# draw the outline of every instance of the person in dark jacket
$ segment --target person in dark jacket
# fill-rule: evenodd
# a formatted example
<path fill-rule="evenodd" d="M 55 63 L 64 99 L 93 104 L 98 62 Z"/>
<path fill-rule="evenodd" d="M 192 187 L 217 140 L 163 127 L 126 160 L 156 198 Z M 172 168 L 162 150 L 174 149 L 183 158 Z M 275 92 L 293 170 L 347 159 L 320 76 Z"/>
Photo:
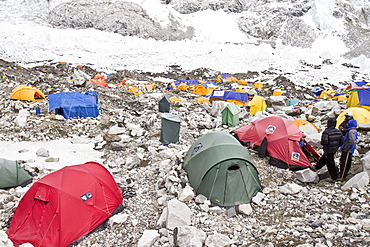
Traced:
<path fill-rule="evenodd" d="M 341 131 L 335 127 L 336 125 L 336 118 L 329 118 L 327 122 L 327 127 L 322 134 L 321 139 L 321 143 L 324 152 L 317 164 L 310 169 L 315 170 L 320 169 L 326 165 L 331 179 L 335 181 L 338 177 L 338 173 L 337 168 L 335 164 L 334 156 L 337 151 L 344 141 L 343 136 Z"/>
<path fill-rule="evenodd" d="M 344 138 L 344 142 L 341 146 L 340 148 L 342 152 L 340 160 L 340 173 L 339 175 L 342 180 L 346 177 L 351 166 L 352 160 L 352 156 L 356 148 L 356 144 L 358 139 L 358 133 L 356 129 L 357 127 L 357 122 L 355 119 L 351 119 L 348 123 L 348 130 Z"/>
<path fill-rule="evenodd" d="M 339 125 L 339 129 L 342 133 L 344 137 L 347 132 L 348 128 L 348 121 L 352 119 L 354 119 L 352 113 L 349 111 L 347 111 L 344 116 L 345 116 L 345 118 L 343 122 Z"/>

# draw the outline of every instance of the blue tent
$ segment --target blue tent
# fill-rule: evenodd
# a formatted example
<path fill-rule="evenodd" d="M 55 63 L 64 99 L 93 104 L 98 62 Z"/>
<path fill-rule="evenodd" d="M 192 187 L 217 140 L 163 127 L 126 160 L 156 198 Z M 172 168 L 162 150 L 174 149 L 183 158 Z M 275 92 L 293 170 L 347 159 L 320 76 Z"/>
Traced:
<path fill-rule="evenodd" d="M 199 80 L 178 80 L 173 82 L 176 84 L 174 85 L 178 86 L 183 83 L 185 83 L 187 85 L 195 85 L 200 84 Z"/>
<path fill-rule="evenodd" d="M 48 96 L 49 106 L 49 111 L 56 109 L 55 110 L 57 114 L 61 114 L 67 119 L 71 118 L 75 118 L 82 117 L 80 118 L 91 117 L 97 117 L 99 114 L 97 93 L 94 91 L 90 92 L 83 93 L 77 92 L 64 92 L 52 94 Z"/>
<path fill-rule="evenodd" d="M 211 98 L 216 98 L 225 100 L 229 99 L 236 100 L 244 102 L 248 102 L 248 93 L 238 92 L 230 91 L 214 90 L 211 95 Z"/>

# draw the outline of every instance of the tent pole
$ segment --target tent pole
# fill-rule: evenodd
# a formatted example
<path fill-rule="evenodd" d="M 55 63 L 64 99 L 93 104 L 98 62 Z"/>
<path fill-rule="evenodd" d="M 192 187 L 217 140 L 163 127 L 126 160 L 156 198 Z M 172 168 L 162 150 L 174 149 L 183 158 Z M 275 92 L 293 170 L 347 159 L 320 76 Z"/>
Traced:
<path fill-rule="evenodd" d="M 213 193 L 214 186 L 216 181 L 217 176 L 218 178 L 219 168 L 215 168 L 217 169 L 216 175 L 213 182 L 211 192 L 209 198 L 210 196 L 209 200 L 210 199 Z"/>

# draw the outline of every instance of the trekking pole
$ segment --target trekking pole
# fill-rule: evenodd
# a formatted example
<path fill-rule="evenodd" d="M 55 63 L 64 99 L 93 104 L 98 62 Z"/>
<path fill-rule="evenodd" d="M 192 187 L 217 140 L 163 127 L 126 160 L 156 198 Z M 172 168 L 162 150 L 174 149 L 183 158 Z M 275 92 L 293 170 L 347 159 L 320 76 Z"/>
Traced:
<path fill-rule="evenodd" d="M 344 168 L 342 172 L 341 181 L 343 181 L 345 172 L 346 171 L 347 163 L 349 155 L 349 152 L 347 152 L 346 160 L 345 161 Z"/>

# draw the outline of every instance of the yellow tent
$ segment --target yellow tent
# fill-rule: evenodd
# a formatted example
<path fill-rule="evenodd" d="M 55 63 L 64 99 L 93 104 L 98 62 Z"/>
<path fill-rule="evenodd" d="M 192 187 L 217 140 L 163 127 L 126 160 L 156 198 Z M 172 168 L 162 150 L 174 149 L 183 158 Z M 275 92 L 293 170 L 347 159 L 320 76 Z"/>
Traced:
<path fill-rule="evenodd" d="M 370 105 L 369 107 L 368 102 L 364 104 L 368 104 L 366 105 L 362 105 L 359 99 L 358 95 L 358 91 L 353 91 L 355 92 L 352 92 L 348 99 L 346 106 L 349 108 L 350 107 L 358 107 L 363 108 L 370 111 Z M 369 95 L 368 93 L 363 96 L 366 96 L 362 98 L 366 101 L 370 100 L 369 99 Z M 366 91 L 362 91 L 365 92 L 369 92 L 367 88 Z"/>
<path fill-rule="evenodd" d="M 292 121 L 299 129 L 307 135 L 307 134 L 317 132 L 315 133 L 319 133 L 319 131 L 317 127 L 311 123 L 305 120 L 301 119 L 297 119 Z"/>
<path fill-rule="evenodd" d="M 218 88 L 211 88 L 201 87 L 197 87 L 193 89 L 193 93 L 195 94 L 202 95 L 210 95 L 213 91 L 214 90 Z"/>
<path fill-rule="evenodd" d="M 129 87 L 129 91 L 133 93 L 136 93 L 137 89 L 138 88 L 134 86 L 130 86 L 132 87 Z"/>
<path fill-rule="evenodd" d="M 282 95 L 282 91 L 279 89 L 273 91 L 273 96 L 281 96 Z"/>
<path fill-rule="evenodd" d="M 11 99 L 20 100 L 38 101 L 47 99 L 46 98 L 45 95 L 38 89 L 34 87 L 23 85 L 21 85 L 12 90 L 12 92 Z"/>
<path fill-rule="evenodd" d="M 196 99 L 196 103 L 205 103 L 203 102 L 207 103 L 210 103 L 209 99 L 208 99 L 204 97 L 200 97 Z"/>
<path fill-rule="evenodd" d="M 350 112 L 352 113 L 353 117 L 357 122 L 358 123 L 370 123 L 370 111 L 367 110 L 363 108 L 357 107 L 353 107 L 345 110 L 337 117 L 337 127 L 344 121 L 345 117 L 345 113 L 349 111 Z"/>
<path fill-rule="evenodd" d="M 236 87 L 235 91 L 237 92 L 241 92 L 245 93 L 246 91 L 246 89 L 242 87 Z"/>
<path fill-rule="evenodd" d="M 263 86 L 262 82 L 255 82 L 254 84 L 254 88 L 257 89 L 262 89 L 263 87 Z"/>
<path fill-rule="evenodd" d="M 171 97 L 170 100 L 171 104 L 173 102 L 184 102 L 180 99 L 175 97 Z"/>
<path fill-rule="evenodd" d="M 248 85 L 248 82 L 244 80 L 238 80 L 238 84 L 241 85 Z"/>
<path fill-rule="evenodd" d="M 180 84 L 177 88 L 181 90 L 185 91 L 191 86 L 189 86 L 185 83 L 181 83 L 183 84 Z"/>
<path fill-rule="evenodd" d="M 256 95 L 255 95 L 251 101 L 247 104 L 250 106 L 250 115 L 256 115 L 257 112 L 265 110 L 267 107 L 267 105 L 263 97 Z"/>

